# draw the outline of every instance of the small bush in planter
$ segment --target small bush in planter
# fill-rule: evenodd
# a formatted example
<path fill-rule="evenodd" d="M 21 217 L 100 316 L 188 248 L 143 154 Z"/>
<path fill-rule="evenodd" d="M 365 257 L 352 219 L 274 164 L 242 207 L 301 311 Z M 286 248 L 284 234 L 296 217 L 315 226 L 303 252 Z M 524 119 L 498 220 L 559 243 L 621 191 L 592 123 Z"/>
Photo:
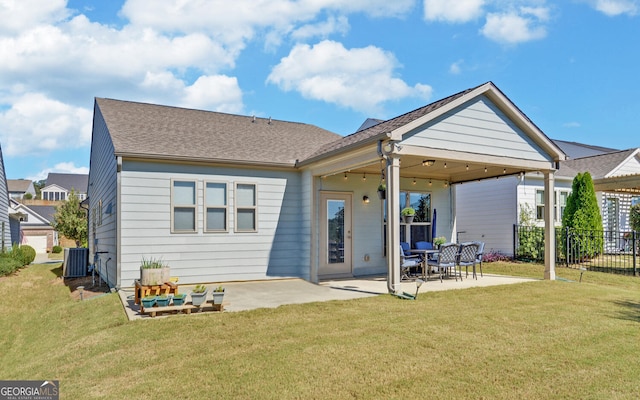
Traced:
<path fill-rule="evenodd" d="M 213 304 L 222 304 L 223 299 L 225 292 L 225 288 L 222 286 L 218 286 L 213 290 L 212 294 L 213 300 Z"/>
<path fill-rule="evenodd" d="M 156 302 L 159 307 L 163 307 L 168 306 L 171 299 L 165 294 L 162 294 L 156 297 Z"/>
<path fill-rule="evenodd" d="M 175 294 L 173 297 L 173 305 L 178 306 L 184 305 L 186 297 L 186 294 L 182 293 L 183 294 Z"/>
<path fill-rule="evenodd" d="M 145 259 L 143 256 L 140 266 L 140 280 L 141 284 L 147 286 L 156 285 L 160 285 L 169 280 L 169 272 L 168 267 L 163 263 L 161 259 L 157 259 L 153 258 Z"/>
<path fill-rule="evenodd" d="M 152 296 L 146 296 L 141 299 L 142 304 L 144 308 L 147 308 L 152 307 L 155 305 L 156 301 L 156 296 L 154 295 L 150 295 Z"/>
<path fill-rule="evenodd" d="M 191 294 L 191 298 L 193 306 L 199 306 L 203 304 L 206 300 L 207 292 L 206 287 L 200 284 L 195 286 Z"/>
<path fill-rule="evenodd" d="M 57 254 L 62 252 L 63 248 L 61 246 L 57 245 L 56 245 L 52 247 L 52 253 Z"/>

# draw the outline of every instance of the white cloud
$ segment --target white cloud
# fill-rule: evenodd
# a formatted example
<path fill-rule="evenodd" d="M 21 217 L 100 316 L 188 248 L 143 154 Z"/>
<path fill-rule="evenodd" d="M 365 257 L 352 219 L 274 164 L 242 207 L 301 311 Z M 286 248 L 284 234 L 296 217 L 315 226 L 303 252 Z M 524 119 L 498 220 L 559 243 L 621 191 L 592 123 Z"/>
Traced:
<path fill-rule="evenodd" d="M 623 14 L 634 15 L 638 14 L 639 5 L 637 0 L 596 0 L 594 3 L 592 0 L 593 7 L 597 10 L 609 16 L 615 16 Z"/>
<path fill-rule="evenodd" d="M 329 35 L 335 33 L 346 34 L 349 29 L 349 24 L 348 19 L 344 16 L 340 16 L 338 17 L 329 17 L 326 21 L 313 24 L 305 25 L 293 31 L 291 37 L 297 40 L 302 40 L 314 37 L 318 37 L 325 38 Z"/>
<path fill-rule="evenodd" d="M 0 113 L 0 124 L 3 128 L 0 134 L 4 153 L 10 156 L 15 155 L 37 155 L 42 152 L 65 148 L 77 148 L 89 145 L 91 137 L 92 110 L 84 108 L 72 106 L 47 97 L 40 93 L 27 93 L 14 100 L 10 108 Z"/>
<path fill-rule="evenodd" d="M 61 21 L 70 15 L 70 11 L 66 7 L 67 0 L 49 0 L 45 1 L 37 0 L 0 0 L 0 34 L 17 32 L 44 24 L 49 24 Z"/>
<path fill-rule="evenodd" d="M 581 124 L 579 122 L 573 121 L 572 122 L 568 122 L 563 124 L 563 127 L 570 128 L 577 128 L 581 127 Z"/>
<path fill-rule="evenodd" d="M 461 73 L 462 71 L 461 65 L 463 64 L 463 60 L 458 60 L 450 65 L 449 72 L 452 74 L 457 75 Z"/>
<path fill-rule="evenodd" d="M 467 22 L 481 16 L 483 12 L 484 0 L 459 0 L 455 1 L 445 0 L 424 0 L 424 18 L 427 20 L 433 20 L 459 23 L 460 22 Z"/>
<path fill-rule="evenodd" d="M 89 167 L 80 167 L 76 166 L 74 162 L 63 162 L 55 165 L 54 167 L 45 169 L 37 173 L 36 175 L 25 178 L 34 181 L 38 181 L 46 179 L 49 173 L 60 173 L 83 174 L 89 174 Z"/>
<path fill-rule="evenodd" d="M 230 113 L 237 113 L 241 112 L 243 108 L 242 97 L 242 92 L 235 77 L 230 77 L 222 75 L 215 76 L 200 76 L 193 85 L 185 88 L 185 92 L 181 105 L 186 107 L 212 110 Z"/>
<path fill-rule="evenodd" d="M 402 80 L 394 77 L 393 71 L 399 65 L 393 55 L 373 46 L 363 48 L 347 49 L 340 43 L 326 40 L 312 46 L 300 44 L 295 46 L 287 57 L 283 58 L 278 65 L 274 67 L 266 82 L 275 84 L 285 91 L 296 91 L 306 98 L 333 103 L 359 111 L 370 112 L 378 110 L 382 102 L 410 97 L 430 98 L 432 90 L 430 86 L 418 83 L 413 87 L 409 86 Z"/>
<path fill-rule="evenodd" d="M 549 10 L 541 7 L 534 8 L 528 7 L 523 7 L 518 11 L 511 11 L 504 13 L 489 13 L 486 17 L 486 22 L 481 31 L 484 36 L 497 42 L 509 44 L 515 44 L 544 38 L 547 34 L 546 26 L 543 24 L 549 19 Z"/>

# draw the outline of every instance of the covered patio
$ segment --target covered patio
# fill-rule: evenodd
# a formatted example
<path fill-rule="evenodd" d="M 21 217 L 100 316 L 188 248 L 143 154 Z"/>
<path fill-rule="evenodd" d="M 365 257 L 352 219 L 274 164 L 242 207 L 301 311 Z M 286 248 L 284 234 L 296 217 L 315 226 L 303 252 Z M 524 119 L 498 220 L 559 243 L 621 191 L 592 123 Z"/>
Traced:
<path fill-rule="evenodd" d="M 327 212 L 331 200 L 349 191 L 351 195 L 343 205 L 344 240 L 341 244 L 341 261 L 369 263 L 373 240 L 382 248 L 387 270 L 387 290 L 391 293 L 403 292 L 400 280 L 400 245 L 403 226 L 399 210 L 409 202 L 407 193 L 414 191 L 429 193 L 429 216 L 436 207 L 438 211 L 438 235 L 451 242 L 456 242 L 455 186 L 468 182 L 536 172 L 544 174 L 545 204 L 553 204 L 554 174 L 565 155 L 547 136 L 492 83 L 488 82 L 387 121 L 380 121 L 326 147 L 299 165 L 306 172 L 305 176 L 312 182 L 314 195 L 309 198 L 312 215 L 308 215 L 312 227 L 311 278 L 313 282 L 348 273 L 331 265 L 327 240 Z M 553 237 L 553 207 L 545 207 L 545 236 L 552 239 L 545 243 L 545 279 L 555 280 L 555 259 Z M 377 211 L 370 206 L 379 183 L 386 185 L 386 197 Z M 374 224 L 369 217 L 377 217 L 377 226 L 384 228 L 380 239 L 371 234 Z"/>

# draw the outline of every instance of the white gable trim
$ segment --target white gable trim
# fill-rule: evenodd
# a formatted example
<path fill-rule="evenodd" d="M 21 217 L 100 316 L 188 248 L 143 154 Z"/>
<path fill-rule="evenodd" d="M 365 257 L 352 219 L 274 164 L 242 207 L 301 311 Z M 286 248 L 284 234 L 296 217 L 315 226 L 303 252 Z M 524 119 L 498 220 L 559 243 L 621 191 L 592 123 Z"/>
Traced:
<path fill-rule="evenodd" d="M 619 171 L 627 165 L 632 162 L 635 157 L 636 159 L 636 163 L 638 163 L 637 157 L 639 156 L 640 152 L 640 148 L 637 148 L 623 161 L 620 163 L 614 168 L 611 171 L 604 175 L 604 178 L 609 178 L 614 176 L 623 175 L 628 175 L 626 174 L 620 174 Z"/>

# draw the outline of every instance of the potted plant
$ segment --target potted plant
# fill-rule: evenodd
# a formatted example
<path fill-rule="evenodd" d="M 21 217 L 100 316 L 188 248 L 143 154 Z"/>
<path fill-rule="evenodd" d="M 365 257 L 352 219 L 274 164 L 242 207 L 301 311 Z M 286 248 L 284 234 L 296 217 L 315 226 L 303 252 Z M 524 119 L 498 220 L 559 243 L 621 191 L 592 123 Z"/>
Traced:
<path fill-rule="evenodd" d="M 170 297 L 165 294 L 161 294 L 161 295 L 156 296 L 156 303 L 158 307 L 164 307 L 168 306 L 171 299 L 170 298 Z"/>
<path fill-rule="evenodd" d="M 433 243 L 435 248 L 439 248 L 440 246 L 446 242 L 446 238 L 443 236 L 439 237 L 437 237 L 433 239 Z"/>
<path fill-rule="evenodd" d="M 212 293 L 213 299 L 213 304 L 222 304 L 223 298 L 225 293 L 225 289 L 223 286 L 219 286 L 214 289 Z"/>
<path fill-rule="evenodd" d="M 384 183 L 380 183 L 380 184 L 378 187 L 377 191 L 379 199 L 383 200 L 386 199 L 386 184 Z"/>
<path fill-rule="evenodd" d="M 168 267 L 164 265 L 160 259 L 153 259 L 155 258 L 145 259 L 143 256 L 140 266 L 140 284 L 144 286 L 149 286 L 160 285 L 164 282 L 165 274 L 168 275 Z"/>
<path fill-rule="evenodd" d="M 207 290 L 205 286 L 200 284 L 196 285 L 191 293 L 191 297 L 192 303 L 195 306 L 199 306 L 203 304 L 206 300 Z"/>
<path fill-rule="evenodd" d="M 182 293 L 183 294 L 175 294 L 173 297 L 173 305 L 178 306 L 184 305 L 186 298 L 186 294 Z"/>
<path fill-rule="evenodd" d="M 149 295 L 151 296 L 146 296 L 141 299 L 142 304 L 143 308 L 148 308 L 153 307 L 156 303 L 156 296 L 154 295 Z"/>
<path fill-rule="evenodd" d="M 406 224 L 409 224 L 413 222 L 414 217 L 416 213 L 415 209 L 409 206 L 407 207 L 406 207 L 401 210 L 401 214 L 403 217 Z"/>

